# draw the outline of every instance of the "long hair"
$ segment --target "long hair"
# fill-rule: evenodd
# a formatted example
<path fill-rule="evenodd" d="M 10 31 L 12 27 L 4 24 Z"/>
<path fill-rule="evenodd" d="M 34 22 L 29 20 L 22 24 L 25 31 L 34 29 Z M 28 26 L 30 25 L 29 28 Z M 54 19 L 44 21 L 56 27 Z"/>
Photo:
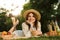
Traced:
<path fill-rule="evenodd" d="M 12 17 L 16 18 L 15 19 L 16 22 L 17 20 L 17 18 L 11 14 L 9 14 L 10 19 Z"/>
<path fill-rule="evenodd" d="M 36 28 L 37 31 L 38 23 L 37 18 L 35 14 L 32 12 L 29 13 L 27 14 L 26 19 L 27 21 L 28 19 L 28 17 L 30 13 L 34 14 L 33 15 L 34 18 L 35 16 L 36 21 L 35 19 L 34 26 L 32 26 Z M 26 25 L 27 23 L 29 30 L 31 26 L 30 24 L 26 22 Z"/>

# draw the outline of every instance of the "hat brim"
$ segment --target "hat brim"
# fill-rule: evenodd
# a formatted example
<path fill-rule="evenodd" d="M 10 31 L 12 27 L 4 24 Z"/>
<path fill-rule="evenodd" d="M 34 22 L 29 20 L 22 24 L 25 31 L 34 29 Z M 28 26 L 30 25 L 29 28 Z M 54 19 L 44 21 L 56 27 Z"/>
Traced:
<path fill-rule="evenodd" d="M 23 15 L 24 18 L 26 19 L 27 14 L 31 12 L 33 12 L 36 16 L 38 21 L 39 20 L 41 19 L 41 15 L 37 10 L 31 9 L 26 11 L 25 11 Z"/>

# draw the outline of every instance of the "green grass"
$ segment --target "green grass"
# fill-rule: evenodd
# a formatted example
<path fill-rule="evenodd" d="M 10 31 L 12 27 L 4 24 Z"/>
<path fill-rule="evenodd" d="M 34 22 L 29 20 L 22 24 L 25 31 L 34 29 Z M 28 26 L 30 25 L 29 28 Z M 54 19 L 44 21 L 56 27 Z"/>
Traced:
<path fill-rule="evenodd" d="M 60 40 L 60 36 L 52 36 L 48 37 L 42 36 L 44 37 L 34 37 L 28 38 L 22 39 L 24 38 L 16 39 L 11 39 L 14 40 Z M 0 40 L 4 40 L 1 38 L 0 36 Z"/>
<path fill-rule="evenodd" d="M 48 37 L 33 37 L 25 39 L 20 39 L 22 38 L 18 39 L 11 39 L 14 40 L 60 40 L 60 36 L 52 36 Z"/>

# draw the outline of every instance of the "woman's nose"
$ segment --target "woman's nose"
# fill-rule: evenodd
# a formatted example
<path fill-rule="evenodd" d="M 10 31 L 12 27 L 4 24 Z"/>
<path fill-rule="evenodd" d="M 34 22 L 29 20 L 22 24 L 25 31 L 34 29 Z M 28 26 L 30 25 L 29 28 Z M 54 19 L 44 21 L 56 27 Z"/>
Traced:
<path fill-rule="evenodd" d="M 30 17 L 31 20 L 33 17 Z"/>

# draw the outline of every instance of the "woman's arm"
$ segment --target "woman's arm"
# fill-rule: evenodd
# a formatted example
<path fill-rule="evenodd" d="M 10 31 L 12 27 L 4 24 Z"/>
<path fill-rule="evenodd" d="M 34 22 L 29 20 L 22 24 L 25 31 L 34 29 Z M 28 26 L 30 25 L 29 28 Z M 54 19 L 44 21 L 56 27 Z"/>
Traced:
<path fill-rule="evenodd" d="M 28 25 L 25 24 L 27 23 L 22 23 L 22 29 L 25 36 L 26 37 L 31 37 L 31 33 L 29 29 L 28 30 Z"/>
<path fill-rule="evenodd" d="M 39 21 L 38 24 L 37 30 L 40 31 L 41 31 L 41 23 Z"/>
<path fill-rule="evenodd" d="M 15 18 L 15 17 L 10 18 L 12 19 L 13 26 L 12 27 L 8 32 L 12 33 L 13 32 L 16 30 L 16 26 L 17 26 L 19 22 L 18 18 L 16 21 Z"/>
<path fill-rule="evenodd" d="M 13 26 L 8 32 L 12 33 L 16 30 L 16 26 Z"/>
<path fill-rule="evenodd" d="M 41 24 L 42 23 L 38 22 L 38 26 L 37 31 L 41 33 L 42 34 L 41 28 Z"/>
<path fill-rule="evenodd" d="M 34 37 L 35 36 L 42 35 L 41 26 L 40 22 L 38 22 L 38 26 L 36 31 L 33 32 Z"/>

